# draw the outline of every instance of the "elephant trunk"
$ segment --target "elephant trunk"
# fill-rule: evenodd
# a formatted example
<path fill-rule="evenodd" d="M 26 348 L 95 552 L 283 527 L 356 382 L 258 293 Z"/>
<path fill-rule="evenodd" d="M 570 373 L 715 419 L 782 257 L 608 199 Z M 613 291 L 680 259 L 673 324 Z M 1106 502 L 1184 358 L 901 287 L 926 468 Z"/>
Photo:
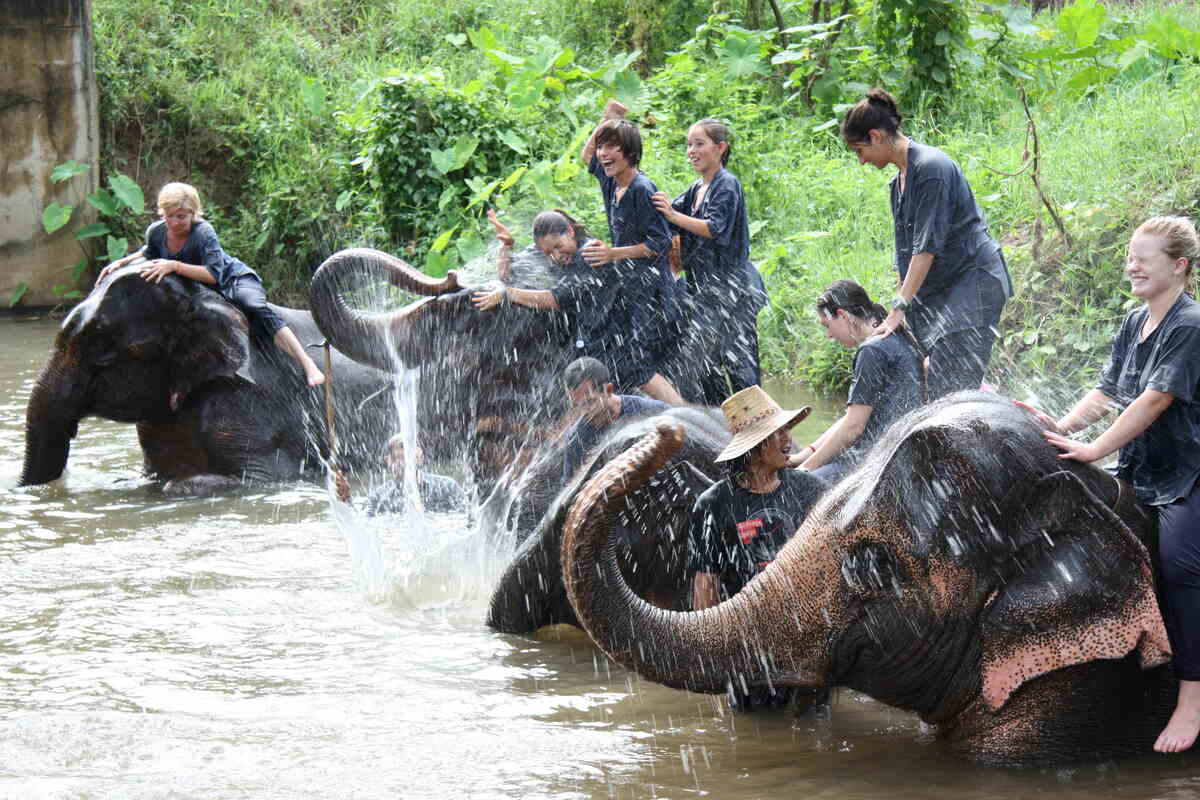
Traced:
<path fill-rule="evenodd" d="M 82 396 L 85 384 L 72 370 L 63 367 L 63 355 L 60 351 L 48 363 L 35 384 L 26 408 L 26 435 L 24 460 L 19 485 L 37 485 L 46 483 L 61 477 L 67 463 L 71 439 L 76 435 L 79 420 L 82 416 Z"/>
<path fill-rule="evenodd" d="M 335 347 L 353 359 L 389 372 L 398 372 L 397 353 L 410 365 L 423 362 L 428 354 L 412 352 L 410 329 L 423 310 L 424 303 L 417 303 L 399 311 L 388 313 L 368 313 L 357 310 L 346 301 L 345 293 L 380 281 L 420 295 L 435 296 L 460 289 L 455 272 L 440 280 L 428 277 L 401 260 L 380 251 L 364 248 L 342 250 L 328 258 L 315 273 L 310 286 L 310 302 L 314 320 Z"/>
<path fill-rule="evenodd" d="M 775 564 L 730 600 L 717 607 L 697 612 L 673 612 L 658 608 L 637 597 L 622 578 L 611 533 L 618 498 L 644 484 L 682 446 L 683 428 L 662 425 L 600 471 L 585 487 L 571 509 L 564 531 L 562 567 L 567 593 L 582 626 L 605 652 L 620 664 L 664 685 L 697 692 L 722 693 L 732 686 L 774 685 L 821 686 L 825 681 L 807 666 L 807 637 L 820 635 L 784 609 L 785 596 L 798 587 L 790 586 Z"/>

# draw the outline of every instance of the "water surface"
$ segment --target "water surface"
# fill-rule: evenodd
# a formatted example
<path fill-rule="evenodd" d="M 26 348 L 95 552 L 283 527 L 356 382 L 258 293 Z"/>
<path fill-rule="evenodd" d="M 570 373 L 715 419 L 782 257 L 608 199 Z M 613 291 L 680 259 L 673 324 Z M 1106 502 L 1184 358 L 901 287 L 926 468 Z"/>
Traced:
<path fill-rule="evenodd" d="M 609 664 L 581 634 L 536 639 L 493 634 L 483 624 L 486 602 L 506 554 L 483 547 L 464 517 L 401 518 L 374 525 L 332 504 L 324 485 L 293 484 L 205 499 L 170 499 L 143 476 L 133 427 L 94 419 L 81 423 L 66 477 L 48 486 L 18 489 L 26 398 L 49 350 L 56 322 L 0 317 L 0 651 L 0 798 L 777 798 L 1012 798 L 1034 796 L 1174 799 L 1200 796 L 1197 760 L 1149 758 L 1045 770 L 1005 771 L 980 768 L 948 756 L 915 718 L 848 691 L 838 692 L 828 714 L 730 716 L 722 699 L 665 689 Z M 837 398 L 806 398 L 800 390 L 771 386 L 788 407 L 811 401 L 818 409 L 797 432 L 797 442 L 810 441 L 839 411 Z"/>

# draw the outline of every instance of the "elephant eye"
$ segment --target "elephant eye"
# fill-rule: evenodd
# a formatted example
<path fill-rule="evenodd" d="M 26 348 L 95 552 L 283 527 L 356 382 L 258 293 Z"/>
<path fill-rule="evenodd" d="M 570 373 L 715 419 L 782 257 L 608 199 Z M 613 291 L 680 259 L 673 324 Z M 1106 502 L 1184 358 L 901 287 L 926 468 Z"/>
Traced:
<path fill-rule="evenodd" d="M 887 548 L 880 544 L 871 542 L 863 542 L 854 546 L 843 555 L 841 566 L 842 575 L 848 587 L 855 592 L 865 594 L 875 594 L 883 592 L 900 592 L 901 569 Z"/>
<path fill-rule="evenodd" d="M 141 341 L 131 343 L 128 347 L 128 353 L 131 358 L 138 360 L 152 360 L 158 358 L 162 352 L 162 346 L 159 342 L 151 340 Z"/>

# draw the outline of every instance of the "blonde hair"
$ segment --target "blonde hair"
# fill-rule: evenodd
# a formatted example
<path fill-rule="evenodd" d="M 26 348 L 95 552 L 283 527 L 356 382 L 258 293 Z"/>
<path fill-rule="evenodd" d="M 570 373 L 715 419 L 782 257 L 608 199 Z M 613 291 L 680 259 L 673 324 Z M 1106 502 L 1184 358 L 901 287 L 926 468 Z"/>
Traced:
<path fill-rule="evenodd" d="M 165 216 L 177 208 L 184 208 L 192 211 L 197 219 L 202 218 L 203 211 L 197 190 L 190 184 L 179 182 L 171 182 L 161 187 L 157 200 L 157 207 L 160 215 Z"/>
<path fill-rule="evenodd" d="M 1172 261 L 1184 257 L 1187 261 L 1185 275 L 1190 276 L 1193 268 L 1200 258 L 1200 240 L 1195 227 L 1189 218 L 1180 216 L 1158 216 L 1146 220 L 1135 231 L 1133 236 L 1144 235 L 1160 236 L 1164 241 L 1164 252 Z"/>

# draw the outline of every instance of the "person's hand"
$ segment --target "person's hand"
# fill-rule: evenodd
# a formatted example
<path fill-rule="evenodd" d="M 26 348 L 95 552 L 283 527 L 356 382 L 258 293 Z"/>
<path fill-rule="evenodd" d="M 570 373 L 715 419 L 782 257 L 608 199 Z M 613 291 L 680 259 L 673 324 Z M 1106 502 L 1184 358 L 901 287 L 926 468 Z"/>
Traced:
<path fill-rule="evenodd" d="M 161 282 L 162 278 L 176 271 L 177 265 L 181 262 L 165 259 L 155 259 L 141 269 L 140 274 L 145 281 L 158 283 Z"/>
<path fill-rule="evenodd" d="M 627 107 L 619 101 L 615 99 L 610 99 L 606 104 L 603 115 L 603 119 L 623 119 L 626 115 L 628 111 Z"/>
<path fill-rule="evenodd" d="M 477 309 L 482 311 L 491 309 L 503 302 L 506 296 L 506 288 L 502 287 L 494 289 L 484 289 L 478 290 L 472 293 L 472 303 Z"/>
<path fill-rule="evenodd" d="M 1069 439 L 1061 434 L 1050 430 L 1045 430 L 1042 435 L 1053 445 L 1062 451 L 1058 457 L 1062 459 L 1071 459 L 1087 463 L 1098 460 L 1104 455 L 1092 444 Z"/>
<path fill-rule="evenodd" d="M 492 225 L 496 232 L 496 238 L 504 248 L 512 248 L 515 241 L 510 231 L 499 219 L 494 209 L 488 209 L 487 214 L 487 218 Z"/>
<path fill-rule="evenodd" d="M 116 260 L 104 267 L 98 275 L 96 281 L 98 283 L 111 273 L 131 263 L 139 253 L 134 253 Z"/>
<path fill-rule="evenodd" d="M 100 283 L 107 276 L 118 269 L 123 265 L 120 260 L 111 263 L 104 267 L 97 276 L 96 283 Z"/>
<path fill-rule="evenodd" d="M 904 323 L 905 317 L 905 312 L 900 309 L 893 309 L 882 323 L 874 329 L 874 334 L 885 337 L 890 335 Z"/>
<path fill-rule="evenodd" d="M 1052 417 L 1044 412 L 1018 400 L 1013 400 L 1014 404 L 1033 415 L 1045 430 L 1052 432 L 1059 435 L 1065 435 L 1065 432 L 1060 429 L 1056 420 Z"/>
<path fill-rule="evenodd" d="M 349 501 L 351 497 L 351 491 L 347 479 L 341 470 L 336 470 L 334 476 L 336 496 L 338 500 L 344 503 Z"/>
<path fill-rule="evenodd" d="M 661 190 L 654 193 L 651 197 L 651 201 L 654 206 L 664 217 L 668 222 L 674 223 L 677 213 L 671 205 L 671 201 L 665 192 Z"/>
<path fill-rule="evenodd" d="M 612 249 L 600 240 L 592 240 L 585 245 L 581 252 L 583 259 L 592 266 L 600 266 L 611 262 L 615 260 L 612 254 Z"/>

